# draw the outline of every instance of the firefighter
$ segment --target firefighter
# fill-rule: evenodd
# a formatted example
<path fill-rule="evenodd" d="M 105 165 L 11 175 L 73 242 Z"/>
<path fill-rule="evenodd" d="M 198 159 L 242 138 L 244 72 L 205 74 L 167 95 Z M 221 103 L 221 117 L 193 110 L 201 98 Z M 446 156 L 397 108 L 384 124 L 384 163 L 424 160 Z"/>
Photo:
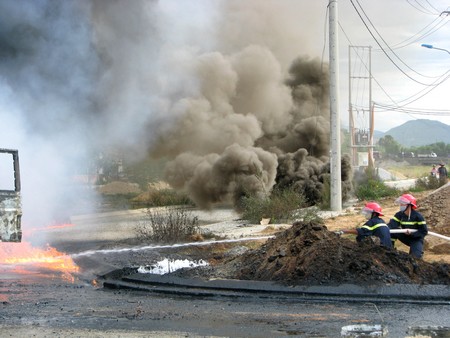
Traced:
<path fill-rule="evenodd" d="M 378 237 L 380 240 L 380 244 L 385 247 L 392 248 L 392 244 L 391 239 L 389 228 L 382 218 L 379 216 L 383 216 L 381 206 L 377 203 L 373 202 L 369 202 L 364 207 L 361 212 L 365 217 L 367 221 L 365 222 L 363 226 L 353 229 L 337 231 L 336 233 L 340 235 L 343 234 L 353 234 L 357 235 L 356 240 L 360 242 L 369 237 L 372 236 Z"/>
<path fill-rule="evenodd" d="M 425 220 L 421 213 L 417 212 L 417 202 L 413 195 L 409 194 L 404 194 L 397 198 L 395 202 L 400 205 L 400 209 L 389 222 L 388 225 L 390 229 L 408 229 L 405 233 L 395 233 L 391 234 L 391 238 L 400 240 L 401 242 L 410 247 L 409 254 L 417 258 L 422 258 L 423 254 L 423 247 L 424 239 L 428 232 L 427 225 Z M 418 231 L 410 232 L 409 229 L 414 229 Z"/>

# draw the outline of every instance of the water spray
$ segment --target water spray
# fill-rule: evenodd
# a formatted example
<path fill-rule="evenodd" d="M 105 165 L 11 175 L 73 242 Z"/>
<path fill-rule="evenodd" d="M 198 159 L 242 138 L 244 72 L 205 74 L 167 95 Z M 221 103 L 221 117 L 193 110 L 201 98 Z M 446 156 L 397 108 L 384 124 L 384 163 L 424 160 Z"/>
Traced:
<path fill-rule="evenodd" d="M 116 249 L 89 250 L 76 254 L 69 255 L 73 258 L 76 258 L 86 256 L 91 256 L 95 254 L 107 254 L 112 253 L 131 252 L 135 252 L 139 251 L 160 249 L 173 248 L 177 248 L 193 246 L 204 246 L 216 244 L 227 243 L 233 243 L 247 241 L 252 241 L 268 239 L 275 237 L 276 236 L 262 236 L 260 237 L 252 237 L 235 239 L 217 240 L 213 241 L 197 242 L 182 243 L 167 245 L 149 245 L 137 247 Z"/>

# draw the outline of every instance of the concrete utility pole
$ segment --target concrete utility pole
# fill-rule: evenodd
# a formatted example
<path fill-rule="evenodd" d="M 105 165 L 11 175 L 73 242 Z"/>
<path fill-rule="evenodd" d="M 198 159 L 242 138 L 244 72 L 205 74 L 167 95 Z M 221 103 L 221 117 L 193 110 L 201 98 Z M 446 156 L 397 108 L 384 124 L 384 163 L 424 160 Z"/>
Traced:
<path fill-rule="evenodd" d="M 337 0 L 329 0 L 329 63 L 330 85 L 330 114 L 331 142 L 330 167 L 330 205 L 332 211 L 342 211 L 342 195 L 341 172 L 341 154 L 339 102 L 338 88 L 339 80 L 338 36 L 338 23 Z"/>

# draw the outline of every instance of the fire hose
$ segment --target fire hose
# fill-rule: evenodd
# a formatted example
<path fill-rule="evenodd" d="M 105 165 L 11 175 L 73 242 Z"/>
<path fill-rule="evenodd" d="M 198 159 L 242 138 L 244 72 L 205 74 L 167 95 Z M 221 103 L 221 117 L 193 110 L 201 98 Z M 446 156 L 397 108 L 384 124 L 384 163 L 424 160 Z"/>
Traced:
<path fill-rule="evenodd" d="M 390 229 L 390 233 L 405 233 L 410 232 L 408 233 L 413 233 L 417 231 L 416 229 Z M 428 231 L 428 235 L 431 235 L 445 240 L 450 241 L 450 237 L 446 236 L 433 232 Z"/>

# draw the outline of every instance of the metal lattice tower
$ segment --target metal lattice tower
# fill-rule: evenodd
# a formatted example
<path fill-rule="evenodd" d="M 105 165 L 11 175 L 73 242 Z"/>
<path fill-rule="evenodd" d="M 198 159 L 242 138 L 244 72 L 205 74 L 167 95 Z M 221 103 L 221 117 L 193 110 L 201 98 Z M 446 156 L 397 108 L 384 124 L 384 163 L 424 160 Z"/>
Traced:
<path fill-rule="evenodd" d="M 371 50 L 371 46 L 349 46 L 349 125 L 351 153 L 353 166 L 373 166 L 373 142 L 374 122 L 372 96 Z"/>

